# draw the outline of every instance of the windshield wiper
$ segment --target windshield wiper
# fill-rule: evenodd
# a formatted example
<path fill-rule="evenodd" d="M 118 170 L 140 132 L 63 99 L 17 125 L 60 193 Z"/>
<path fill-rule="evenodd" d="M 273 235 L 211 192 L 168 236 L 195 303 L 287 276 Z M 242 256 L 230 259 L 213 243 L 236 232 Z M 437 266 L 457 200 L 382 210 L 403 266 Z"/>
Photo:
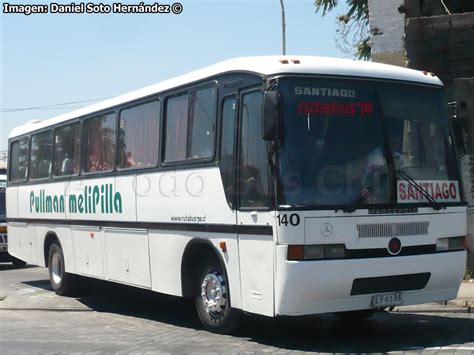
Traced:
<path fill-rule="evenodd" d="M 442 209 L 443 208 L 445 208 L 439 204 L 431 195 L 429 195 L 427 191 L 418 183 L 404 171 L 402 170 L 396 170 L 397 177 L 398 176 L 400 176 L 405 180 L 420 193 L 427 199 L 434 210 L 438 211 Z"/>
<path fill-rule="evenodd" d="M 384 173 L 371 184 L 360 192 L 353 201 L 350 202 L 347 207 L 344 208 L 343 211 L 348 213 L 352 213 L 360 207 L 365 200 L 369 197 L 384 183 L 387 178 L 388 174 Z"/>

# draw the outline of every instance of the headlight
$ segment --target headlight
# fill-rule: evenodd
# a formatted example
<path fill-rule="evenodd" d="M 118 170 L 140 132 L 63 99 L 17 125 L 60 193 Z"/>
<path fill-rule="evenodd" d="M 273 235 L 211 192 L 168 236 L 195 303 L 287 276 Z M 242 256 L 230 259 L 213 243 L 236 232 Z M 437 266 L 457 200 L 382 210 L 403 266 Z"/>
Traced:
<path fill-rule="evenodd" d="M 287 259 L 296 261 L 297 260 L 315 260 L 328 259 L 345 258 L 345 244 L 330 244 L 328 245 L 288 245 Z"/>
<path fill-rule="evenodd" d="M 458 250 L 462 250 L 466 248 L 466 237 L 464 236 L 462 237 L 458 237 L 440 238 L 437 240 L 436 247 L 436 251 L 443 251 Z"/>

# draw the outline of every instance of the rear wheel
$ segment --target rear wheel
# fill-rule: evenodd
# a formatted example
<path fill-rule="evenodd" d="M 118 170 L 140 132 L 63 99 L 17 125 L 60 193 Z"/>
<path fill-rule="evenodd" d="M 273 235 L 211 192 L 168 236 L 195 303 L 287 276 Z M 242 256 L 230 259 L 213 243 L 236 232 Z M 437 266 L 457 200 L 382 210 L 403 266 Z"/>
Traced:
<path fill-rule="evenodd" d="M 13 265 L 17 267 L 22 267 L 26 265 L 26 262 L 22 260 L 16 258 L 12 256 L 11 259 Z"/>
<path fill-rule="evenodd" d="M 370 318 L 377 311 L 374 309 L 369 309 L 365 310 L 361 310 L 353 311 L 341 312 L 335 313 L 335 316 L 342 320 L 349 321 L 359 321 Z"/>
<path fill-rule="evenodd" d="M 61 247 L 58 243 L 54 242 L 51 246 L 49 251 L 48 258 L 48 265 L 50 282 L 52 287 L 56 294 L 61 295 L 72 295 L 77 287 L 77 277 L 72 274 L 66 273 L 64 255 Z"/>
<path fill-rule="evenodd" d="M 239 311 L 231 308 L 227 278 L 224 271 L 220 265 L 203 268 L 199 281 L 199 292 L 195 300 L 196 307 L 199 318 L 206 329 L 212 332 L 223 334 L 231 333 L 237 327 L 240 316 Z"/>

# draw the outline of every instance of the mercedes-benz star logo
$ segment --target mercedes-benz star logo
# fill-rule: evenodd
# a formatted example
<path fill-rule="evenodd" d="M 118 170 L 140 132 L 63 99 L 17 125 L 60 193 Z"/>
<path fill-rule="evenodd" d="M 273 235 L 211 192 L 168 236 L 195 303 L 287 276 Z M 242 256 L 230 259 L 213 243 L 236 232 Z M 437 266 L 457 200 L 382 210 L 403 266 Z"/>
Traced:
<path fill-rule="evenodd" d="M 320 231 L 322 236 L 327 237 L 331 236 L 333 234 L 334 228 L 330 223 L 324 223 L 321 227 Z"/>

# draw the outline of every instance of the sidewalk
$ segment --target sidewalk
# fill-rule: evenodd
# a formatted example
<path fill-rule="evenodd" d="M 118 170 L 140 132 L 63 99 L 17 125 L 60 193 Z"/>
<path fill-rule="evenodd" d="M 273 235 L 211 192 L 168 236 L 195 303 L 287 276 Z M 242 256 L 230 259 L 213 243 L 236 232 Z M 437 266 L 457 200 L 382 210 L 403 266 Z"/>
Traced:
<path fill-rule="evenodd" d="M 466 282 L 462 282 L 460 288 L 457 299 L 452 301 L 459 304 L 461 303 L 465 305 L 466 305 L 466 303 L 470 302 L 472 307 L 474 307 L 474 279 L 470 279 L 470 281 Z"/>

